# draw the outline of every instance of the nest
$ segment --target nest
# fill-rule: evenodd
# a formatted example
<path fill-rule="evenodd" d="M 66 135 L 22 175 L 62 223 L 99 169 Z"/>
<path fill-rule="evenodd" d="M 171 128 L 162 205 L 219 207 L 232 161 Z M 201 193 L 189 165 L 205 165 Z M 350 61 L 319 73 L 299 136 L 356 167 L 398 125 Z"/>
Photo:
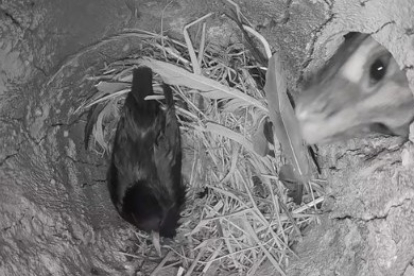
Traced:
<path fill-rule="evenodd" d="M 234 273 L 242 275 L 256 275 L 262 265 L 270 266 L 281 275 L 285 275 L 284 271 L 291 257 L 296 257 L 290 247 L 300 238 L 300 229 L 306 227 L 314 218 L 315 206 L 323 200 L 321 194 L 304 195 L 307 203 L 298 208 L 287 195 L 287 190 L 278 180 L 278 169 L 282 163 L 280 151 L 277 146 L 269 156 L 260 152 L 266 142 L 262 127 L 268 117 L 267 103 L 261 88 L 262 75 L 250 52 L 241 44 L 236 44 L 226 49 L 201 48 L 197 51 L 182 42 L 166 37 L 146 32 L 141 47 L 134 55 L 107 65 L 100 74 L 88 79 L 96 83 L 96 92 L 78 108 L 77 113 L 92 108 L 88 120 L 93 122 L 86 131 L 86 141 L 93 152 L 102 155 L 111 151 L 111 146 L 123 101 L 130 89 L 133 67 L 148 66 L 155 72 L 154 81 L 155 92 L 160 91 L 158 83 L 165 82 L 172 87 L 183 143 L 183 174 L 188 188 L 186 205 L 175 242 L 162 242 L 162 247 L 152 251 L 151 235 L 137 232 L 137 251 L 132 256 L 139 259 L 159 260 L 159 266 L 151 273 L 155 274 L 173 267 L 178 268 L 177 275 L 226 275 Z M 160 261 L 159 254 L 164 257 Z"/>

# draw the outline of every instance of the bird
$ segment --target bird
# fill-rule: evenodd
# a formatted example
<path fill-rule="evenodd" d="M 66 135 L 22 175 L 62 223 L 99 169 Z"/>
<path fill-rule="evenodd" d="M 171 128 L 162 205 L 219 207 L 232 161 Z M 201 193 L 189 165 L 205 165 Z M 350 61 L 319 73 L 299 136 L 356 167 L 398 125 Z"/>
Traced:
<path fill-rule="evenodd" d="M 314 144 L 365 136 L 374 133 L 379 133 L 387 135 L 408 136 L 409 125 L 414 119 L 414 98 L 404 71 L 400 69 L 396 61 L 389 51 L 367 34 L 357 33 L 350 33 L 345 36 L 345 41 L 322 69 L 315 72 L 302 84 L 303 90 L 298 98 L 295 112 L 301 128 L 303 137 L 309 144 Z"/>
<path fill-rule="evenodd" d="M 171 87 L 166 84 L 162 84 L 165 100 L 165 108 L 156 100 L 145 100 L 146 96 L 154 95 L 152 81 L 154 72 L 148 67 L 143 66 L 133 69 L 132 87 L 126 98 L 117 127 L 113 144 L 112 153 L 107 175 L 107 184 L 112 203 L 122 218 L 139 229 L 148 232 L 157 232 L 161 237 L 173 238 L 179 225 L 180 216 L 185 200 L 185 187 L 181 178 L 181 162 L 182 154 L 180 132 L 176 116 L 172 91 Z"/>

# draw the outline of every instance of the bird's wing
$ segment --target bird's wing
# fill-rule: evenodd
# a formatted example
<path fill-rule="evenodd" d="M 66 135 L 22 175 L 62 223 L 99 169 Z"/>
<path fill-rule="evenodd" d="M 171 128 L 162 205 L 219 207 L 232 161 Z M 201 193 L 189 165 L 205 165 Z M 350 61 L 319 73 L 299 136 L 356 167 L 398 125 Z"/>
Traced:
<path fill-rule="evenodd" d="M 158 176 L 163 188 L 169 193 L 170 197 L 174 198 L 177 193 L 182 193 L 176 189 L 180 187 L 181 175 L 181 142 L 178 122 L 177 122 L 173 100 L 172 92 L 170 87 L 164 84 L 164 90 L 167 107 L 165 111 L 160 111 L 157 120 L 157 124 L 158 130 L 154 150 L 155 163 L 157 167 Z"/>

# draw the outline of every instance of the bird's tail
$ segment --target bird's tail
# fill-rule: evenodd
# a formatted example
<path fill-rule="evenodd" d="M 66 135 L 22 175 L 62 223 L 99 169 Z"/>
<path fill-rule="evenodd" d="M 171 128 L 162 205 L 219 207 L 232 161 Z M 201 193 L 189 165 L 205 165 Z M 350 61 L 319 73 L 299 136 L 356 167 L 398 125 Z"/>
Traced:
<path fill-rule="evenodd" d="M 149 95 L 153 95 L 154 94 L 153 90 L 152 81 L 152 74 L 153 74 L 151 69 L 147 67 L 140 67 L 138 68 L 133 70 L 133 76 L 131 93 L 139 106 L 144 106 L 147 104 L 145 100 L 145 97 Z"/>
<path fill-rule="evenodd" d="M 179 221 L 180 217 L 180 209 L 175 206 L 172 206 L 167 212 L 164 216 L 163 220 L 161 223 L 159 232 L 161 236 L 169 238 L 173 238 L 176 234 L 176 230 L 179 226 L 180 225 Z"/>

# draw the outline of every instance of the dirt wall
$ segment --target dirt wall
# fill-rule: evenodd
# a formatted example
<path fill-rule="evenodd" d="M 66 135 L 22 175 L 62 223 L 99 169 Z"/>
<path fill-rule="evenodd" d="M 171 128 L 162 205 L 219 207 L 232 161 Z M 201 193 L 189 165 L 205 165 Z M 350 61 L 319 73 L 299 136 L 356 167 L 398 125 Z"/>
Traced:
<path fill-rule="evenodd" d="M 223 7 L 221 1 L 137 1 L 129 0 L 21 1 L 3 0 L 0 5 L 0 176 L 0 275 L 126 275 L 135 272 L 137 263 L 119 252 L 134 252 L 133 230 L 119 219 L 109 201 L 105 183 L 106 160 L 84 152 L 83 137 L 84 121 L 69 114 L 88 94 L 92 84 L 85 80 L 85 75 L 103 67 L 104 63 L 128 55 L 139 43 L 139 38 L 127 37 L 102 44 L 98 44 L 115 34 L 136 28 L 157 32 L 161 30 L 161 16 L 170 34 L 179 37 L 184 25 L 210 11 L 217 12 L 216 27 L 224 25 L 220 17 Z M 413 252 L 413 203 L 412 146 L 397 139 L 360 141 L 321 147 L 321 154 L 325 159 L 325 174 L 329 180 L 328 194 L 330 199 L 320 224 L 309 230 L 297 250 L 300 258 L 292 263 L 290 275 L 410 275 Z M 401 66 L 405 68 L 412 84 L 414 57 L 412 47 L 412 31 L 414 27 L 413 6 L 409 0 L 401 1 L 317 1 L 240 1 L 241 10 L 254 22 L 276 50 L 281 52 L 288 71 L 290 82 L 293 86 L 304 71 L 316 68 L 328 57 L 332 47 L 324 47 L 326 42 L 344 32 L 359 31 L 371 33 L 392 52 Z"/>

